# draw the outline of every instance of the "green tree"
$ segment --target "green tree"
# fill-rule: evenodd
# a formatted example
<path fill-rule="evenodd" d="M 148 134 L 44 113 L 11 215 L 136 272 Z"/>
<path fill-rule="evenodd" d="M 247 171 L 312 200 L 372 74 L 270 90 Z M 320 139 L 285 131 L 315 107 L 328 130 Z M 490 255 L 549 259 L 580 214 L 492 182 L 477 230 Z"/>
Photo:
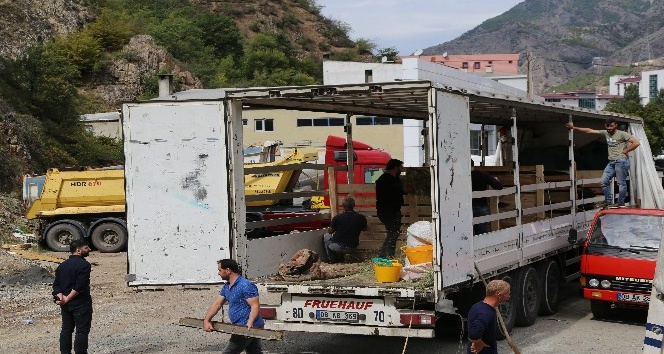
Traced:
<path fill-rule="evenodd" d="M 381 61 L 383 57 L 386 57 L 388 61 L 395 61 L 398 55 L 398 50 L 394 47 L 388 47 L 384 48 L 381 48 L 376 51 L 376 55 L 375 56 L 378 61 Z"/>
<path fill-rule="evenodd" d="M 624 96 L 623 98 L 613 99 L 609 101 L 605 109 L 606 111 L 610 111 L 618 113 L 628 114 L 633 115 L 640 115 L 642 109 L 641 100 L 639 94 L 638 87 L 635 85 L 631 85 L 626 87 Z"/>
<path fill-rule="evenodd" d="M 100 46 L 107 51 L 114 52 L 120 49 L 127 44 L 132 35 L 134 34 L 130 26 L 131 22 L 130 16 L 124 11 L 115 11 L 109 8 L 103 8 L 99 16 L 83 30 L 87 32 L 98 41 Z"/>
<path fill-rule="evenodd" d="M 235 57 L 239 57 L 243 54 L 242 41 L 242 36 L 234 20 L 226 16 L 214 14 L 205 14 L 198 19 L 197 24 L 203 35 L 204 43 L 214 49 L 214 54 L 219 57 L 225 57 L 230 54 Z"/>

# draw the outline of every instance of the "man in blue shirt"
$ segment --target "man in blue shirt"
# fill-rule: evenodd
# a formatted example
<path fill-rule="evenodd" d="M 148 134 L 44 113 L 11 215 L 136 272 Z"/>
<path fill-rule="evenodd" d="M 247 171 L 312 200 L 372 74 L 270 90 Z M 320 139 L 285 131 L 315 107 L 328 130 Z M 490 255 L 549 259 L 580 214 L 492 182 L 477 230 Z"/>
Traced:
<path fill-rule="evenodd" d="M 89 333 L 91 325 L 93 311 L 90 290 L 90 282 L 91 264 L 84 259 L 89 255 L 90 249 L 88 244 L 82 240 L 75 240 L 70 243 L 71 256 L 67 260 L 60 264 L 56 270 L 52 294 L 55 303 L 61 307 L 62 325 L 60 335 L 60 352 L 70 354 L 72 349 L 72 333 L 76 330 L 73 348 L 76 354 L 87 354 Z"/>
<path fill-rule="evenodd" d="M 211 333 L 214 329 L 211 322 L 214 317 L 222 307 L 224 303 L 228 301 L 228 305 L 229 317 L 232 324 L 244 326 L 248 328 L 262 328 L 264 324 L 263 320 L 259 314 L 260 307 L 258 290 L 255 284 L 241 276 L 238 264 L 233 259 L 222 259 L 217 262 L 219 275 L 226 283 L 223 285 L 219 295 L 207 311 L 204 321 L 204 331 Z M 263 354 L 259 339 L 233 334 L 222 354 L 238 354 L 245 350 L 247 354 Z"/>
<path fill-rule="evenodd" d="M 484 300 L 473 305 L 468 314 L 468 333 L 469 343 L 467 349 L 467 354 L 497 354 L 497 323 L 496 310 L 497 306 L 509 300 L 510 296 L 510 284 L 502 280 L 492 280 L 487 284 L 486 293 Z"/>

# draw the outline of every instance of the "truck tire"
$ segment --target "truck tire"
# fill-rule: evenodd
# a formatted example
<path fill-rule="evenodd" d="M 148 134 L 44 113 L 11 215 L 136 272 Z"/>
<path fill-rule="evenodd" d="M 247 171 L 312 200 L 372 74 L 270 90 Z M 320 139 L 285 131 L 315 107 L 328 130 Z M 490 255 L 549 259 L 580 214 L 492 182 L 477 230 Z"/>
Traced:
<path fill-rule="evenodd" d="M 508 333 L 511 333 L 516 321 L 516 312 L 518 301 L 518 295 L 512 291 L 511 292 L 510 300 L 498 306 L 502 316 Z M 509 273 L 496 278 L 508 282 L 512 288 L 515 284 L 514 278 L 511 273 Z M 497 338 L 502 340 L 506 338 L 506 335 L 503 330 L 497 318 L 497 325 L 498 329 Z"/>
<path fill-rule="evenodd" d="M 611 302 L 598 300 L 590 300 L 591 307 L 591 311 L 593 314 L 594 318 L 598 319 L 602 319 L 608 317 L 610 313 L 611 307 Z"/>
<path fill-rule="evenodd" d="M 128 237 L 126 228 L 121 224 L 114 222 L 102 222 L 94 228 L 91 234 L 91 240 L 96 249 L 103 253 L 112 253 L 119 252 L 126 249 Z"/>
<path fill-rule="evenodd" d="M 540 300 L 541 298 L 539 314 L 542 315 L 552 315 L 557 313 L 559 299 L 560 285 L 560 271 L 557 263 L 553 260 L 546 260 L 538 268 L 538 272 L 540 284 Z"/>
<path fill-rule="evenodd" d="M 511 293 L 518 293 L 517 312 L 516 320 L 515 324 L 519 326 L 530 326 L 536 321 L 540 307 L 540 288 L 538 278 L 538 274 L 534 267 L 530 266 L 522 267 L 517 273 L 516 280 L 516 284 Z"/>
<path fill-rule="evenodd" d="M 49 249 L 58 252 L 70 252 L 69 246 L 72 241 L 82 239 L 84 235 L 84 232 L 79 225 L 72 222 L 65 222 L 67 221 L 54 224 L 47 229 L 45 236 L 46 243 Z"/>

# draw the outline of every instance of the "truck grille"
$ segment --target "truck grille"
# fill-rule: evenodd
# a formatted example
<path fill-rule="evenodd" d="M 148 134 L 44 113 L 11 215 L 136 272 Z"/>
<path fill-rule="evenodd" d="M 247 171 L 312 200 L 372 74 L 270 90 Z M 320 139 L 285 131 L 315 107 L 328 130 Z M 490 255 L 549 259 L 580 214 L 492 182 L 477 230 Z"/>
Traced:
<path fill-rule="evenodd" d="M 640 282 L 621 280 L 616 280 L 614 279 L 609 281 L 611 281 L 611 285 L 610 289 L 615 291 L 628 292 L 650 293 L 652 288 L 652 284 L 648 282 Z"/>

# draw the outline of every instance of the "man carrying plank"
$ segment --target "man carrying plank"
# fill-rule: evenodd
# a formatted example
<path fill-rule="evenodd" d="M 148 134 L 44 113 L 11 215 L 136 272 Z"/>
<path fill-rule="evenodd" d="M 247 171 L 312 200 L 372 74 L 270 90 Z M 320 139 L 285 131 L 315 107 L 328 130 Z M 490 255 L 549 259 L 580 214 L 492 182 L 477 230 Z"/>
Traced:
<path fill-rule="evenodd" d="M 222 279 L 226 281 L 221 290 L 218 296 L 209 308 L 206 314 L 203 324 L 204 331 L 213 333 L 214 329 L 212 322 L 213 318 L 219 311 L 227 300 L 229 304 L 229 317 L 232 324 L 245 326 L 248 328 L 262 328 L 264 323 L 259 313 L 260 306 L 258 290 L 256 285 L 240 275 L 240 271 L 237 262 L 231 259 L 224 259 L 217 261 L 218 273 Z M 222 353 L 225 354 L 239 354 L 244 350 L 248 354 L 263 354 L 260 339 L 234 334 L 232 334 L 228 344 Z"/>

